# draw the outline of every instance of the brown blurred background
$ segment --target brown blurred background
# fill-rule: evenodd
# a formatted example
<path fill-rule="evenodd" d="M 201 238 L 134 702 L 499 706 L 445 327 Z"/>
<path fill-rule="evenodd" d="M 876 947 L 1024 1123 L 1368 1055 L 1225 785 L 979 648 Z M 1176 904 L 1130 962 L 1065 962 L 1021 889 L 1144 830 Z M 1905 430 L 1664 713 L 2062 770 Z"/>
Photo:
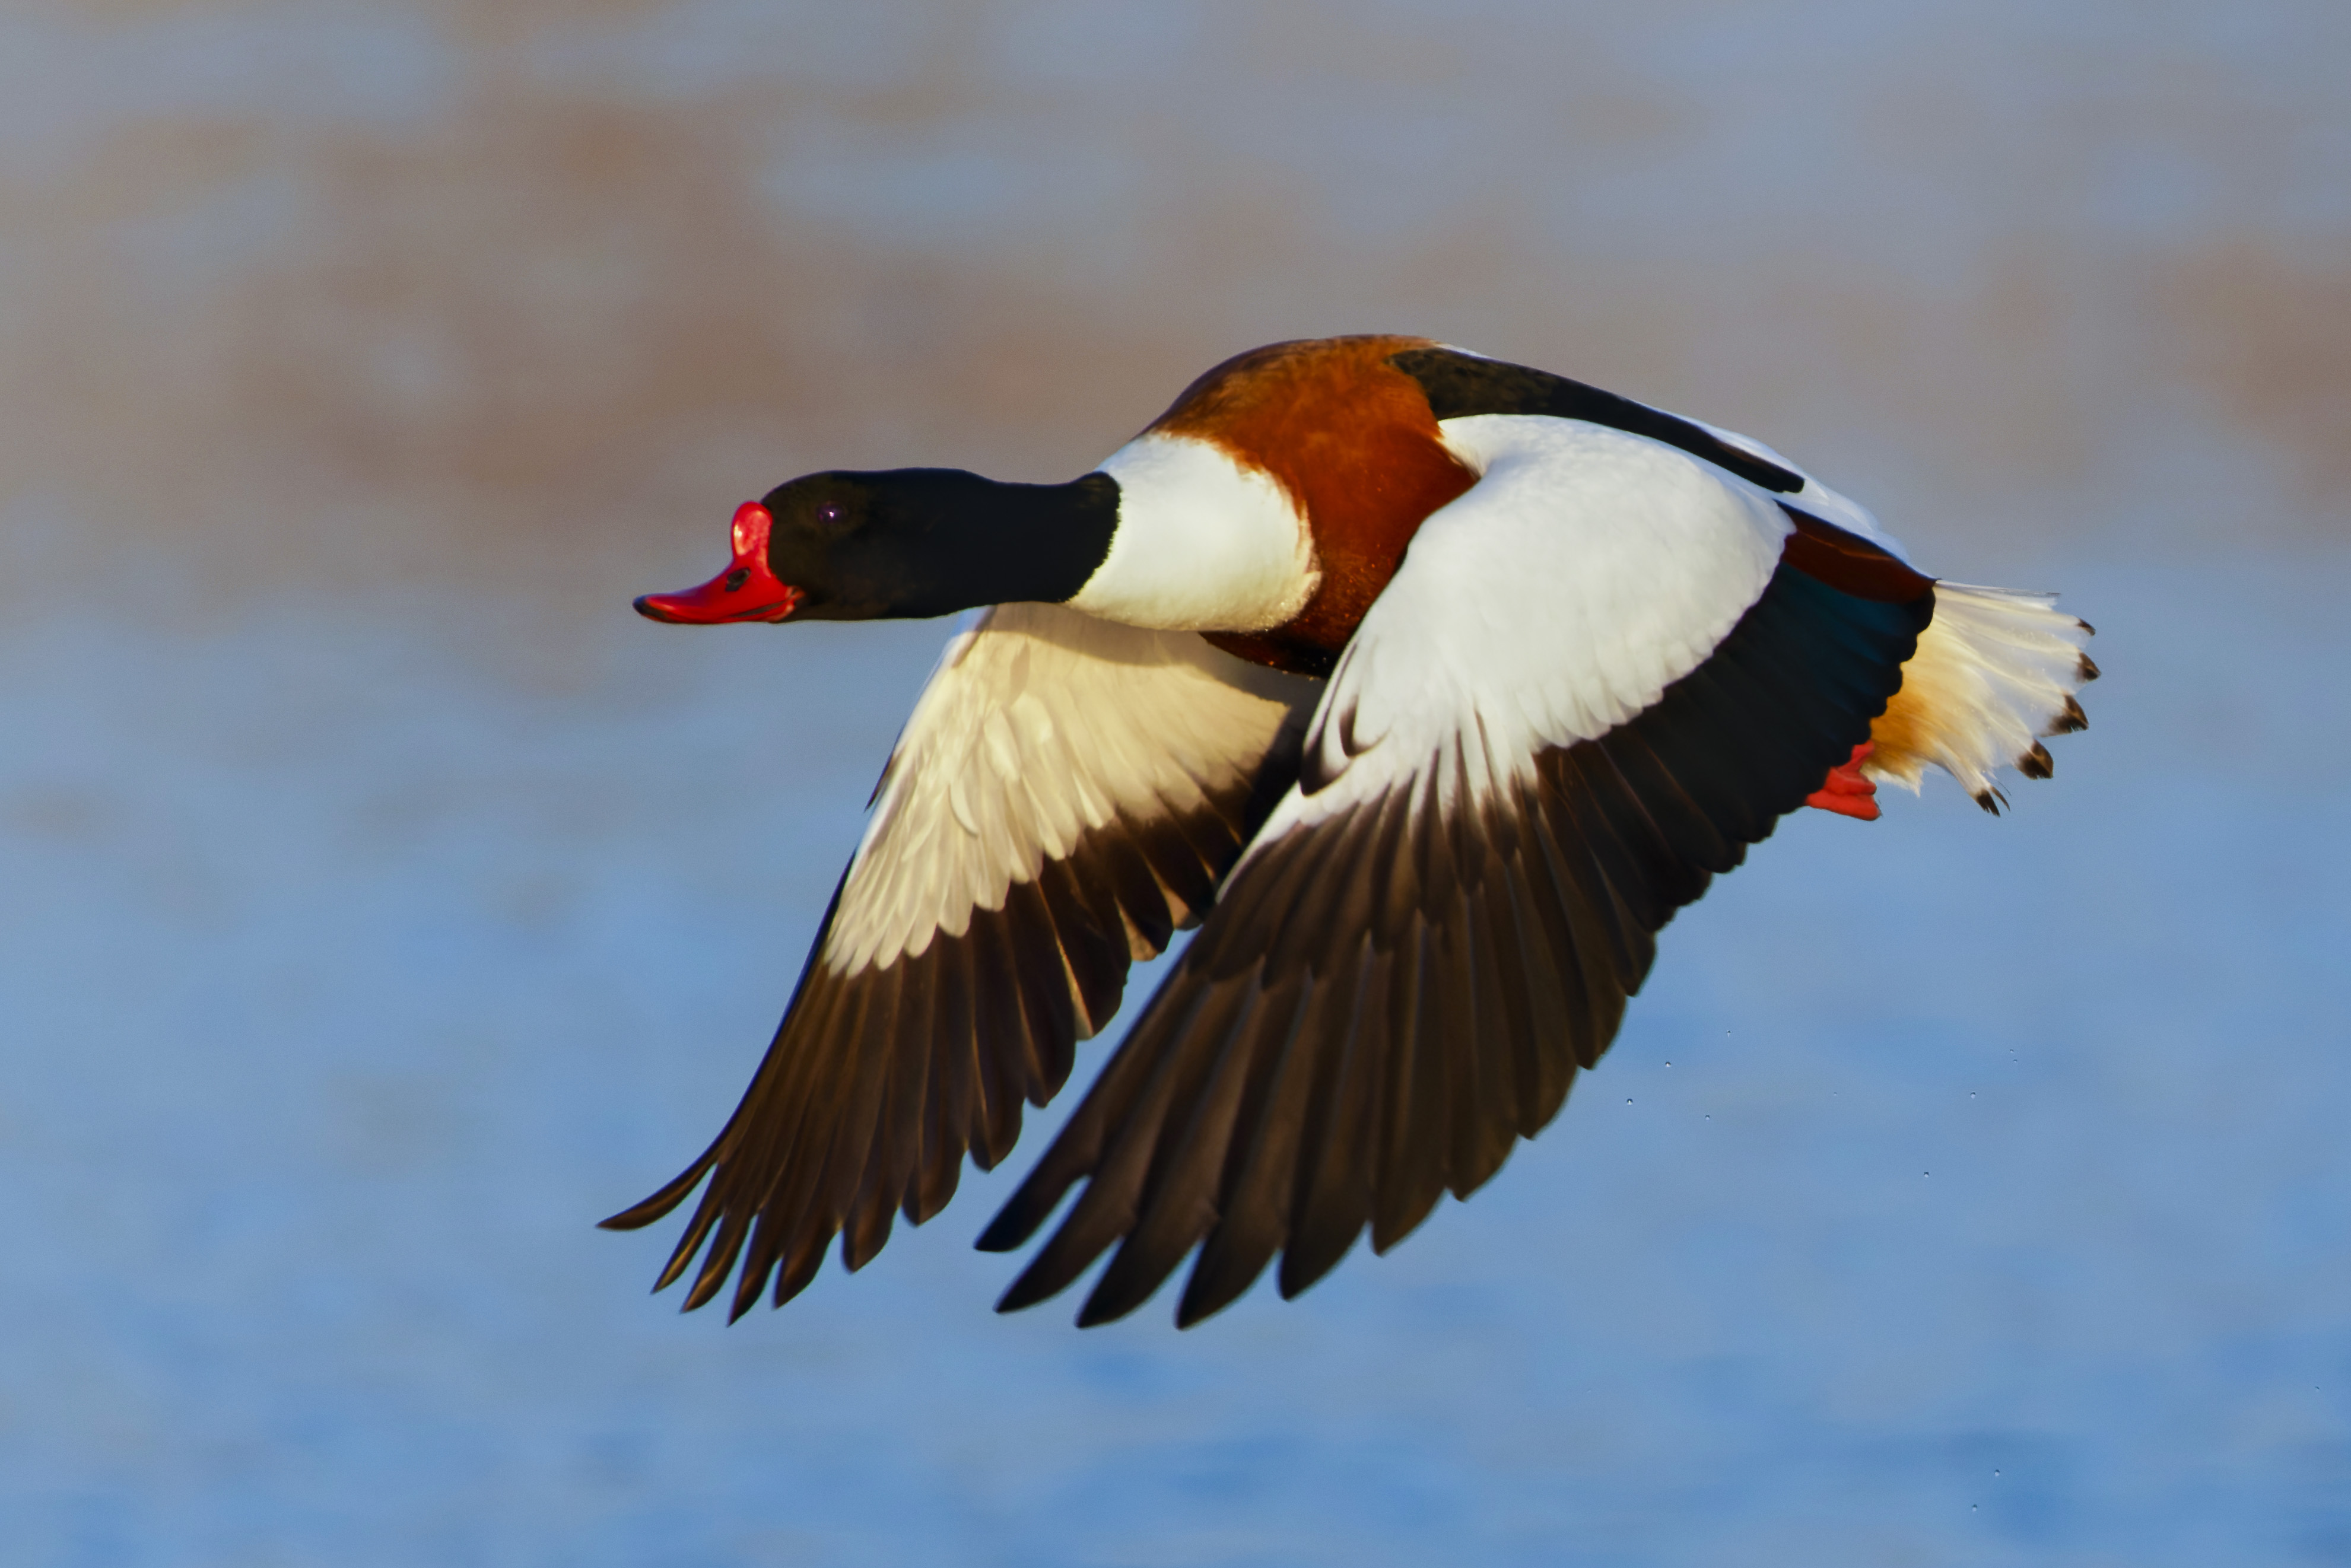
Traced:
<path fill-rule="evenodd" d="M 1936 565 L 1983 576 L 2054 537 L 2113 530 L 2113 548 L 2283 541 L 2341 532 L 2351 465 L 2351 143 L 2341 78 L 2351 15 L 2331 5 L 2032 9 L 1820 6 L 1775 24 L 1744 7 L 1214 4 L 1134 8 L 1007 0 L 844 8 L 651 4 L 113 4 L 26 6 L 8 27 L 0 167 L 0 507 L 16 604 L 111 602 L 127 580 L 169 575 L 180 612 L 235 605 L 240 594 L 441 580 L 609 612 L 612 591 L 706 555 L 733 502 L 810 466 L 937 464 L 1034 479 L 1081 472 L 1214 360 L 1262 340 L 1345 330 L 1416 330 L 1551 367 L 1762 436 L 1869 500 Z"/>

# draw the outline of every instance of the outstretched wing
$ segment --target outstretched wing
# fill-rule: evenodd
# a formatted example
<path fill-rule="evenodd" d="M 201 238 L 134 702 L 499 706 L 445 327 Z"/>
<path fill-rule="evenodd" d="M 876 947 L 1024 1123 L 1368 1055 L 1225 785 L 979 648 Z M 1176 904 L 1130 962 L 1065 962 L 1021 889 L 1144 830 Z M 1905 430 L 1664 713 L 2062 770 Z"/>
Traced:
<path fill-rule="evenodd" d="M 1151 956 L 1209 907 L 1217 885 L 1295 772 L 1298 737 L 1319 683 L 1251 666 L 1210 648 L 1196 633 L 1136 631 L 1050 604 L 997 606 L 950 643 L 888 763 L 865 836 L 844 875 L 775 1040 L 738 1108 L 710 1149 L 658 1194 L 602 1223 L 614 1229 L 641 1228 L 675 1208 L 706 1176 L 710 1183 L 656 1288 L 667 1287 L 703 1253 L 686 1307 L 712 1300 L 740 1261 L 732 1315 L 747 1311 L 772 1273 L 778 1305 L 807 1286 L 837 1231 L 847 1267 L 859 1268 L 885 1243 L 896 1211 L 920 1224 L 949 1201 L 967 1151 L 985 1169 L 1007 1154 L 1019 1133 L 1021 1100 L 1042 1106 L 1067 1079 L 1075 1040 L 1090 1036 L 1117 1010 L 1131 958 Z"/>
<path fill-rule="evenodd" d="M 1335 671 L 1308 733 L 1301 775 L 1228 880 L 1215 911 L 1056 1142 L 979 1241 L 999 1250 L 1025 1242 L 1081 1179 L 1085 1190 L 999 1306 L 1017 1309 L 1061 1291 L 1117 1244 L 1079 1321 L 1098 1323 L 1134 1310 L 1197 1247 L 1177 1321 L 1186 1325 L 1230 1302 L 1280 1253 L 1280 1289 L 1294 1295 L 1335 1265 L 1367 1224 L 1380 1250 L 1415 1228 L 1446 1188 L 1466 1196 L 1559 1111 L 1575 1070 L 1596 1062 L 1653 960 L 1655 934 L 1865 740 L 1932 612 L 1932 591 L 1869 598 L 1805 572 L 1791 519 L 1768 491 L 1671 444 L 1584 422 L 1521 414 L 1448 419 L 1446 437 L 1483 476 L 1426 523 Z"/>

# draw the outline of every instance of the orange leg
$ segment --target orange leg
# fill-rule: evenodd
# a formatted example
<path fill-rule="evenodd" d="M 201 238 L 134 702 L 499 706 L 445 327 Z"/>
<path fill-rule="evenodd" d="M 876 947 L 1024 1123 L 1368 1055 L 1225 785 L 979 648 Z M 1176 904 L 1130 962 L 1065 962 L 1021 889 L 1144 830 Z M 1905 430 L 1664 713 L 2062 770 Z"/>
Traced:
<path fill-rule="evenodd" d="M 1873 742 L 1857 744 L 1847 762 L 1829 771 L 1823 788 L 1806 798 L 1805 805 L 1865 821 L 1878 820 L 1882 810 L 1875 800 L 1876 785 L 1862 775 L 1861 765 L 1875 750 Z"/>

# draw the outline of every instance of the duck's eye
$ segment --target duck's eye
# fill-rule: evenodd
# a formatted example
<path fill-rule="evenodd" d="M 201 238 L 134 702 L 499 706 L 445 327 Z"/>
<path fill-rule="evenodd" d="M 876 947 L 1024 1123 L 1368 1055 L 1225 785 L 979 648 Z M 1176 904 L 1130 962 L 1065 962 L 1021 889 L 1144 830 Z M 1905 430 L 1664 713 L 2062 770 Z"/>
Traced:
<path fill-rule="evenodd" d="M 839 505 L 828 504 L 819 507 L 816 514 L 817 520 L 823 525 L 830 526 L 836 525 L 841 521 L 843 516 L 842 509 Z"/>
<path fill-rule="evenodd" d="M 747 580 L 749 574 L 747 567 L 737 567 L 729 572 L 724 580 L 724 591 L 730 592 L 739 591 Z"/>

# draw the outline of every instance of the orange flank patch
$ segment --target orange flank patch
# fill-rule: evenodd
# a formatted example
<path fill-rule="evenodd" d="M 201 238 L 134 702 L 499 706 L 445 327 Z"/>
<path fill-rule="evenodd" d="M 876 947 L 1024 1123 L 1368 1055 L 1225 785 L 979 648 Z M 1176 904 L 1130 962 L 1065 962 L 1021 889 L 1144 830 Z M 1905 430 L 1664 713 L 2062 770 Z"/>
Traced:
<path fill-rule="evenodd" d="M 1324 674 L 1395 570 L 1421 522 L 1471 486 L 1476 476 L 1443 447 L 1436 421 L 1418 382 L 1385 362 L 1399 350 L 1430 346 L 1429 340 L 1399 336 L 1363 336 L 1270 345 L 1226 361 L 1195 382 L 1151 429 L 1214 443 L 1238 461 L 1270 474 L 1297 502 L 1311 530 L 1322 580 L 1316 592 L 1295 618 L 1263 633 L 1210 635 L 1207 641 L 1243 659 L 1300 673 Z"/>

